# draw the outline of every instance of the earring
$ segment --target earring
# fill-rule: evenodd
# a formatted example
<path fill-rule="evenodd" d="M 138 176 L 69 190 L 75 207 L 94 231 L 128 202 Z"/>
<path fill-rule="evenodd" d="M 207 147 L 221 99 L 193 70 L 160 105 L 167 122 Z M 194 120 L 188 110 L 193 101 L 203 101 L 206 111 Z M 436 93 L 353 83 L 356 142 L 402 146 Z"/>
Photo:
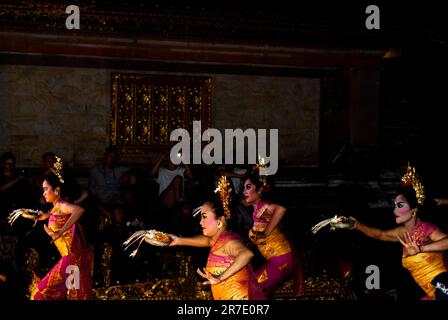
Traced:
<path fill-rule="evenodd" d="M 222 222 L 218 223 L 218 229 L 221 229 L 222 227 L 222 223 L 220 223 Z"/>
<path fill-rule="evenodd" d="M 415 217 L 416 216 L 416 212 L 417 211 L 413 210 L 412 215 L 412 217 Z"/>
<path fill-rule="evenodd" d="M 55 195 L 59 195 L 59 192 L 57 191 L 55 191 Z"/>

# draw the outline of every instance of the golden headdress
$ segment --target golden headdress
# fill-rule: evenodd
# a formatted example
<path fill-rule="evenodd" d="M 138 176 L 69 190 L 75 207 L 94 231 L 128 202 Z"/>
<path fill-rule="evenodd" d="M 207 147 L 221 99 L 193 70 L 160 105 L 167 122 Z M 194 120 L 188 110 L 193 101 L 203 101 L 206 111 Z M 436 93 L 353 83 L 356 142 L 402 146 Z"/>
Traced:
<path fill-rule="evenodd" d="M 405 174 L 403 176 L 401 180 L 403 182 L 402 186 L 412 186 L 416 194 L 416 196 L 418 204 L 422 205 L 423 204 L 425 199 L 424 188 L 417 176 L 415 168 L 408 163 L 407 170 Z"/>
<path fill-rule="evenodd" d="M 64 180 L 62 176 L 63 172 L 63 164 L 61 158 L 57 156 L 55 156 L 56 160 L 53 165 L 53 167 L 51 170 L 58 178 L 61 183 L 64 183 Z"/>
<path fill-rule="evenodd" d="M 267 185 L 267 176 L 265 175 L 260 174 L 260 168 L 264 168 L 267 166 L 263 157 L 259 156 L 259 159 L 256 165 L 255 164 L 255 169 L 258 176 L 263 185 L 262 188 L 264 190 Z"/>
<path fill-rule="evenodd" d="M 229 207 L 232 189 L 231 189 L 229 181 L 228 181 L 226 176 L 220 176 L 218 180 L 218 186 L 215 190 L 215 193 L 217 193 L 223 206 L 224 212 L 226 219 L 230 219 L 231 217 L 231 213 Z"/>

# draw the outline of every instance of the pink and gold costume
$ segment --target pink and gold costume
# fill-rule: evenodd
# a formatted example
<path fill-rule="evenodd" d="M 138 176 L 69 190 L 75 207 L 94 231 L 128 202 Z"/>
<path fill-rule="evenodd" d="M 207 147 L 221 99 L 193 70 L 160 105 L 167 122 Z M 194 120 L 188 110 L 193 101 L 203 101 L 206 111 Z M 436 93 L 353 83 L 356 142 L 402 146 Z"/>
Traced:
<path fill-rule="evenodd" d="M 435 286 L 431 284 L 431 281 L 440 274 L 448 271 L 444 263 L 443 252 L 425 252 L 419 254 L 402 258 L 402 263 L 405 268 L 408 269 L 415 281 L 426 293 L 429 299 L 435 299 Z M 424 245 L 431 241 L 428 236 L 437 229 L 435 226 L 430 223 L 420 221 L 410 235 L 416 240 L 417 245 Z"/>
<path fill-rule="evenodd" d="M 293 248 L 286 236 L 277 225 L 266 238 L 258 239 L 254 239 L 252 231 L 264 232 L 273 217 L 268 210 L 271 203 L 261 200 L 253 214 L 253 218 L 254 224 L 252 230 L 249 231 L 249 236 L 253 243 L 257 245 L 260 252 L 266 260 L 265 264 L 255 272 L 258 281 L 263 289 L 268 291 L 278 285 L 288 277 L 293 271 L 293 265 L 296 269 L 295 275 L 295 290 L 297 295 L 303 294 L 304 285 L 303 270 L 301 267 L 301 261 L 294 254 Z"/>
<path fill-rule="evenodd" d="M 248 264 L 234 275 L 219 283 L 211 286 L 212 293 L 214 300 L 264 300 L 266 298 L 254 275 L 250 264 Z M 235 260 L 235 257 L 231 256 L 222 256 L 214 253 L 224 246 L 228 242 L 233 240 L 242 241 L 237 235 L 227 231 L 223 231 L 216 242 L 211 248 L 206 267 L 207 271 L 216 276 L 223 274 Z"/>
<path fill-rule="evenodd" d="M 40 281 L 32 294 L 31 299 L 36 300 L 63 300 L 67 299 L 72 300 L 90 299 L 91 295 L 93 264 L 93 250 L 86 240 L 79 224 L 73 224 L 72 227 L 54 242 L 58 250 L 62 257 L 43 279 Z M 56 233 L 65 225 L 71 214 L 52 214 L 49 216 L 48 227 Z M 78 269 L 80 273 L 69 278 L 70 272 L 77 272 Z M 72 286 L 70 284 L 70 279 L 73 279 Z"/>

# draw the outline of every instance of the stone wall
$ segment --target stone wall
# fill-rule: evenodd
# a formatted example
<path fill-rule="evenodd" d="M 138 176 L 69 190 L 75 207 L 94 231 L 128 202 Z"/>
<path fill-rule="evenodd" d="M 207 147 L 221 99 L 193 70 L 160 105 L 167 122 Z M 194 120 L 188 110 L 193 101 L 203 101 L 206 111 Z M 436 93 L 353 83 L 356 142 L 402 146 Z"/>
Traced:
<path fill-rule="evenodd" d="M 312 166 L 318 164 L 319 148 L 320 95 L 320 79 L 304 78 L 293 78 L 227 75 L 221 75 L 215 77 L 215 92 L 214 96 L 215 116 L 215 126 L 222 131 L 227 128 L 279 129 L 279 159 L 281 164 L 297 166 Z"/>
<path fill-rule="evenodd" d="M 109 73 L 104 70 L 88 69 L 2 65 L 0 69 L 0 129 L 2 136 L 0 143 L 0 151 L 10 150 L 16 155 L 19 165 L 26 166 L 39 166 L 42 153 L 48 151 L 52 151 L 62 155 L 65 161 L 70 165 L 78 166 L 91 165 L 103 151 L 108 142 L 109 111 L 110 105 Z"/>
<path fill-rule="evenodd" d="M 20 166 L 29 167 L 39 166 L 41 154 L 50 150 L 62 155 L 68 165 L 74 167 L 90 167 L 102 156 L 104 148 L 109 144 L 110 106 L 110 73 L 115 70 L 88 68 L 75 68 L 11 65 L 0 65 L 0 152 L 11 151 L 16 155 Z M 214 126 L 219 129 L 232 128 L 279 128 L 279 156 L 282 163 L 294 165 L 316 165 L 318 160 L 318 154 L 320 95 L 320 79 L 230 75 L 211 75 L 214 82 L 213 110 Z M 156 154 L 142 157 L 122 157 L 125 163 L 145 163 Z"/>

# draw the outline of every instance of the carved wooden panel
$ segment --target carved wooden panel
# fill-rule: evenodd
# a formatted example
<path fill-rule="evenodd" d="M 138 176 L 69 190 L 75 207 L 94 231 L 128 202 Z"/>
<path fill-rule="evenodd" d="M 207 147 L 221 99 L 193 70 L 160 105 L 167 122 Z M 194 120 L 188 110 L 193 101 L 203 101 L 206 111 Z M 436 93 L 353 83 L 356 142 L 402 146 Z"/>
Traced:
<path fill-rule="evenodd" d="M 173 144 L 170 140 L 170 134 L 174 129 L 181 128 L 187 129 L 191 135 L 193 121 L 201 121 L 202 130 L 209 128 L 212 121 L 211 106 L 212 84 L 211 78 L 207 77 L 173 76 L 166 76 L 122 73 L 112 73 L 112 93 L 111 142 L 119 147 L 121 152 L 131 154 L 144 153 L 151 150 L 157 150 L 169 148 Z"/>

